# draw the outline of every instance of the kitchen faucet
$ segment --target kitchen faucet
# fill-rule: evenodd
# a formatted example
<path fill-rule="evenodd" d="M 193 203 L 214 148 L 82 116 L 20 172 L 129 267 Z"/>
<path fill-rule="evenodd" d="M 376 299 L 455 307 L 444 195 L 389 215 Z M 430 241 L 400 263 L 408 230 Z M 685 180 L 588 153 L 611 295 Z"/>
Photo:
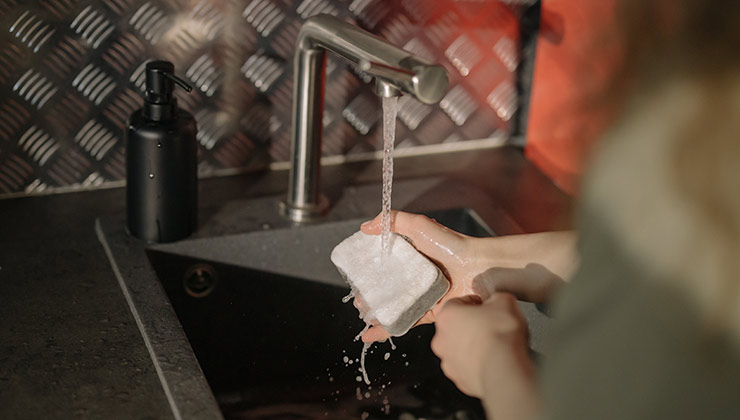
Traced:
<path fill-rule="evenodd" d="M 410 94 L 425 104 L 435 104 L 444 96 L 448 83 L 447 73 L 442 66 L 430 63 L 334 16 L 321 14 L 307 20 L 298 34 L 294 59 L 294 75 L 292 121 L 291 163 L 287 199 L 280 204 L 281 213 L 294 222 L 310 221 L 322 216 L 328 209 L 328 200 L 321 194 L 319 186 L 323 104 L 326 51 L 331 51 L 375 78 L 376 93 L 383 97 L 399 96 L 403 93 Z"/>

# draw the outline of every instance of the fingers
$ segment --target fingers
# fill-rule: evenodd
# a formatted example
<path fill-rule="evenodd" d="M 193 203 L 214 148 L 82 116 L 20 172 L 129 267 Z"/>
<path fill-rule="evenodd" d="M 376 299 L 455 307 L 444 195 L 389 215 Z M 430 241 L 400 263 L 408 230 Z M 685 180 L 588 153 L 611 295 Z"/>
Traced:
<path fill-rule="evenodd" d="M 487 307 L 487 310 L 491 316 L 491 322 L 494 327 L 491 332 L 500 337 L 508 339 L 515 338 L 519 336 L 524 336 L 526 342 L 528 338 L 528 324 L 526 319 L 520 309 L 516 298 L 513 294 L 500 292 L 496 292 L 482 304 Z"/>
<path fill-rule="evenodd" d="M 518 307 L 517 301 L 513 294 L 497 292 L 481 304 L 479 299 L 468 297 L 452 299 L 445 305 L 437 316 L 437 329 L 431 344 L 432 349 L 439 358 L 442 371 L 462 392 L 475 397 L 482 398 L 493 405 L 497 405 L 500 400 L 515 407 L 521 400 L 530 404 L 529 400 L 512 399 L 522 388 L 522 382 L 534 389 L 534 370 L 527 352 L 527 325 Z M 506 418 L 515 418 L 507 412 Z M 502 417 L 496 414 L 496 418 Z"/>
<path fill-rule="evenodd" d="M 524 270 L 519 268 L 509 268 L 495 267 L 488 270 L 478 276 L 473 280 L 472 285 L 473 292 L 480 296 L 483 300 L 487 299 L 496 292 L 508 292 L 526 300 L 532 292 L 528 290 L 532 285 Z"/>
<path fill-rule="evenodd" d="M 364 333 L 361 338 L 364 343 L 368 343 L 380 341 L 384 341 L 392 336 L 381 326 L 373 326 Z"/>
<path fill-rule="evenodd" d="M 445 375 L 452 380 L 461 391 L 469 395 L 477 397 L 481 397 L 480 370 L 484 348 L 480 344 L 480 337 L 485 337 L 485 329 L 481 327 L 480 299 L 476 296 L 465 296 L 451 299 L 445 303 L 437 316 L 435 334 L 431 342 L 431 350 L 441 359 L 441 368 Z"/>
<path fill-rule="evenodd" d="M 496 308 L 501 309 L 507 312 L 518 310 L 517 298 L 513 294 L 504 292 L 496 292 L 491 295 L 484 303 L 488 305 Z"/>
<path fill-rule="evenodd" d="M 439 349 L 440 337 L 452 334 L 461 327 L 472 325 L 466 322 L 466 318 L 471 318 L 472 314 L 468 314 L 469 309 L 478 307 L 482 302 L 479 296 L 472 295 L 468 295 L 450 299 L 442 305 L 439 311 L 436 315 L 436 321 L 437 331 L 431 343 L 431 348 L 435 354 L 440 355 Z"/>
<path fill-rule="evenodd" d="M 361 224 L 361 231 L 367 234 L 371 234 L 376 235 L 381 233 L 382 213 L 379 213 L 376 217 L 372 219 Z M 396 211 L 391 211 L 391 229 L 393 232 L 393 221 L 396 215 Z"/>
<path fill-rule="evenodd" d="M 465 380 L 457 380 L 457 370 L 449 363 L 444 360 L 441 360 L 440 367 L 444 375 L 450 379 L 460 391 L 469 396 L 479 398 L 482 396 L 477 393 L 469 386 Z"/>
<path fill-rule="evenodd" d="M 480 296 L 476 295 L 466 295 L 459 297 L 450 299 L 445 303 L 443 307 L 446 307 L 447 305 L 454 306 L 461 306 L 478 305 L 484 303 Z"/>
<path fill-rule="evenodd" d="M 481 296 L 484 300 L 496 292 L 505 292 L 513 294 L 518 298 L 527 301 L 537 303 L 546 303 L 560 286 L 565 283 L 562 279 L 539 264 L 530 263 L 523 268 L 504 268 L 498 267 L 489 269 L 475 278 L 472 283 L 473 292 Z"/>
<path fill-rule="evenodd" d="M 429 257 L 437 261 L 445 261 L 458 256 L 461 252 L 461 247 L 464 236 L 440 224 L 426 216 L 397 211 L 393 210 L 391 214 L 391 230 L 408 238 L 415 248 Z M 381 214 L 373 219 L 361 225 L 361 230 L 367 234 L 381 234 Z"/>
<path fill-rule="evenodd" d="M 453 298 L 440 305 L 435 316 L 436 333 L 431 343 L 431 348 L 435 354 L 440 355 L 440 337 L 444 336 L 453 335 L 461 328 L 465 328 L 471 325 L 468 321 L 473 319 L 473 314 L 469 312 L 474 308 L 479 307 L 482 301 L 479 296 L 471 295 L 467 295 L 461 297 Z"/>
<path fill-rule="evenodd" d="M 528 333 L 527 321 L 518 306 L 517 299 L 512 293 L 495 292 L 487 300 L 483 301 L 477 296 L 473 295 L 464 296 L 460 298 L 450 299 L 442 308 L 436 316 L 437 332 L 448 330 L 452 333 L 462 327 L 477 329 L 484 329 L 496 334 L 506 335 L 522 333 Z"/>
<path fill-rule="evenodd" d="M 363 342 L 369 342 L 384 341 L 392 336 L 381 326 L 374 326 L 369 329 L 361 337 Z M 413 328 L 419 325 L 433 323 L 434 321 L 434 316 L 431 310 L 427 312 L 411 327 Z"/>

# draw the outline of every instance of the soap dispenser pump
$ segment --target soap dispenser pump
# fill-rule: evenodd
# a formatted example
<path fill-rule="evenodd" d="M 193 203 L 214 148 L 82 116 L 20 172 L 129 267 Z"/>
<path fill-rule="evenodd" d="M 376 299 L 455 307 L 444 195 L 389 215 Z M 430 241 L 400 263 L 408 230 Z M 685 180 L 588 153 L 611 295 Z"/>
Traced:
<path fill-rule="evenodd" d="M 166 61 L 152 61 L 146 64 L 146 89 L 144 106 L 132 114 L 128 120 L 125 138 L 126 148 L 126 198 L 127 226 L 131 235 L 149 242 L 169 242 L 185 238 L 195 230 L 197 223 L 197 127 L 193 115 L 179 108 L 173 94 L 176 84 L 189 92 L 193 89 L 183 80 L 174 75 L 174 65 Z"/>

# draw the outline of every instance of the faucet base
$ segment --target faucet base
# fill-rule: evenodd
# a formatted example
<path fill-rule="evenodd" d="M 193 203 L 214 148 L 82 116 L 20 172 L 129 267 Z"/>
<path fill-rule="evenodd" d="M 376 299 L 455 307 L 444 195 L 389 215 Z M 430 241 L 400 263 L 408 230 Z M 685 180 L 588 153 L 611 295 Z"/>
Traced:
<path fill-rule="evenodd" d="M 318 199 L 318 203 L 306 206 L 298 206 L 288 202 L 286 199 L 278 203 L 279 211 L 281 215 L 296 223 L 311 222 L 322 218 L 327 212 L 329 208 L 329 201 L 324 195 L 320 195 Z"/>

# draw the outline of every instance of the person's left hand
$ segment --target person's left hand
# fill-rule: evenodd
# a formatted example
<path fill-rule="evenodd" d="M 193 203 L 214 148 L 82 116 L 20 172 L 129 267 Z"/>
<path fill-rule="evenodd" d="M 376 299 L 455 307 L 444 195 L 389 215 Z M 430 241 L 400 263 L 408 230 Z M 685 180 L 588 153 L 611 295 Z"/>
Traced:
<path fill-rule="evenodd" d="M 484 299 L 496 292 L 507 291 L 521 299 L 539 303 L 547 301 L 563 281 L 561 276 L 568 275 L 575 264 L 574 249 L 575 235 L 571 232 L 547 232 L 486 238 L 473 238 L 454 231 L 425 216 L 392 210 L 391 215 L 391 231 L 405 236 L 416 249 L 434 262 L 444 273 L 450 283 L 450 289 L 444 297 L 418 321 L 416 325 L 434 322 L 436 314 L 447 300 L 468 295 L 477 295 Z M 379 325 L 374 325 L 361 336 L 364 343 L 385 340 L 391 336 Z M 361 225 L 361 230 L 366 234 L 377 235 L 381 233 L 381 213 L 375 218 Z M 359 310 L 362 304 L 357 297 L 354 302 Z"/>
<path fill-rule="evenodd" d="M 536 389 L 534 368 L 528 353 L 528 332 L 527 323 L 517 304 L 516 298 L 508 293 L 496 292 L 482 304 L 477 297 L 469 296 L 449 300 L 441 309 L 436 318 L 436 333 L 431 344 L 432 350 L 441 360 L 441 368 L 460 390 L 471 396 L 481 398 L 490 418 L 505 419 L 526 418 L 538 409 L 539 399 Z"/>

